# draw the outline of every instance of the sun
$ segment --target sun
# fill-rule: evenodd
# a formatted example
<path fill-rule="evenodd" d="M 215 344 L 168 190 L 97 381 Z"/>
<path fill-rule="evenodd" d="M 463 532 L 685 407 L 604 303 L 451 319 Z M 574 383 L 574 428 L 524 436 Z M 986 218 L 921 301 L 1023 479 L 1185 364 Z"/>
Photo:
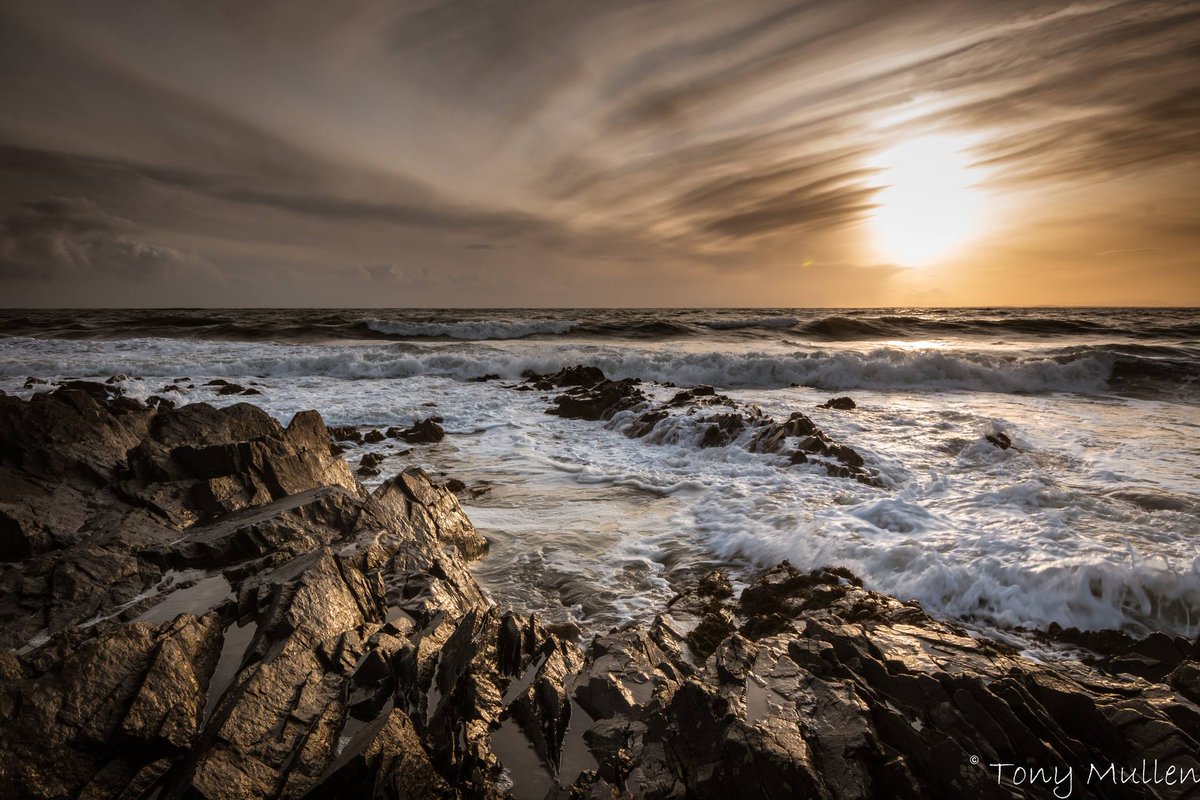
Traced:
<path fill-rule="evenodd" d="M 893 263 L 905 266 L 919 266 L 931 263 L 960 247 L 980 230 L 982 222 L 983 193 L 976 186 L 980 179 L 965 152 L 967 144 L 964 140 L 949 136 L 929 136 L 898 144 L 878 154 L 870 165 L 880 171 L 880 180 L 883 186 L 875 198 L 877 205 L 869 220 L 876 246 L 883 257 Z"/>

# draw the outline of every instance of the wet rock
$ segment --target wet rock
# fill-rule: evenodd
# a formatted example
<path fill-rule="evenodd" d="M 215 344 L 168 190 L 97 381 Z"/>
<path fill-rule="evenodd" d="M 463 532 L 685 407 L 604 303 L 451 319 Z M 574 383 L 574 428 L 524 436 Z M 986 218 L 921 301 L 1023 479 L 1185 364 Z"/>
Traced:
<path fill-rule="evenodd" d="M 387 438 L 384 433 L 376 429 L 372 429 L 363 435 L 362 440 L 364 443 L 371 444 L 382 442 Z"/>
<path fill-rule="evenodd" d="M 818 463 L 831 476 L 850 478 L 871 486 L 882 486 L 877 470 L 868 467 L 864 458 L 851 447 L 833 442 L 810 418 L 797 411 L 782 423 L 769 418 L 755 405 L 742 404 L 706 385 L 680 391 L 659 406 L 642 410 L 623 428 L 627 436 L 657 443 L 676 443 L 686 428 L 695 431 L 695 445 L 701 448 L 743 446 L 751 451 L 786 456 L 792 464 Z M 622 411 L 637 411 L 650 405 L 650 399 L 633 379 L 610 381 L 596 368 L 578 366 L 549 375 L 529 375 L 525 388 L 549 389 L 559 384 L 572 387 L 555 398 L 547 413 L 574 419 L 609 421 Z M 685 427 L 677 424 L 680 417 L 686 422 Z"/>
<path fill-rule="evenodd" d="M 581 365 L 565 368 L 555 373 L 541 375 L 528 370 L 522 375 L 531 388 L 541 391 L 547 391 L 554 388 L 575 387 L 592 387 L 605 381 L 606 377 L 600 368 Z"/>
<path fill-rule="evenodd" d="M 546 413 L 571 419 L 595 420 L 610 420 L 617 412 L 639 406 L 647 402 L 647 396 L 637 385 L 637 381 L 630 379 L 615 381 L 603 379 L 601 372 L 601 380 L 594 384 L 563 384 L 577 387 L 554 398 L 555 405 L 548 409 Z M 586 370 L 595 369 L 581 367 L 575 369 Z"/>
<path fill-rule="evenodd" d="M 1197 764 L 1187 727 L 1195 718 L 1193 700 L 1139 679 L 1124 679 L 1091 666 L 1048 667 L 1023 660 L 1013 648 L 973 638 L 954 626 L 932 620 L 915 607 L 867 591 L 845 570 L 802 572 L 785 565 L 768 572 L 728 607 L 694 591 L 676 600 L 650 631 L 658 647 L 639 647 L 635 630 L 608 634 L 592 642 L 578 683 L 577 696 L 596 721 L 584 736 L 600 766 L 587 787 L 634 796 L 758 796 L 873 797 L 1010 796 L 985 766 L 972 768 L 972 754 L 983 764 L 1137 763 L 1147 747 L 1173 764 Z M 1171 678 L 1184 689 L 1191 686 L 1194 671 L 1183 661 Z M 638 673 L 656 686 L 653 696 L 629 694 Z M 1161 657 L 1170 651 L 1162 640 L 1143 645 Z"/>
<path fill-rule="evenodd" d="M 476 583 L 467 560 L 484 555 L 488 543 L 471 525 L 452 490 L 467 488 L 408 468 L 368 493 L 329 450 L 331 433 L 314 411 L 300 414 L 285 428 L 253 406 L 150 408 L 69 388 L 30 402 L 0 397 L 0 532 L 19 557 L 0 572 L 0 797 L 314 798 L 693 797 L 1011 797 L 987 764 L 1135 764 L 1148 757 L 1183 769 L 1195 767 L 1200 721 L 1200 653 L 1195 642 L 1163 635 L 1145 637 L 1052 630 L 1047 635 L 1094 651 L 1083 661 L 1039 664 L 900 601 L 869 591 L 846 569 L 798 570 L 785 562 L 738 592 L 721 571 L 700 575 L 649 624 L 611 630 L 577 647 L 580 631 L 494 608 Z M 765 453 L 800 452 L 851 469 L 853 460 L 801 414 L 779 424 L 741 408 L 696 406 L 716 394 L 700 393 L 669 413 L 734 414 Z M 1142 787 L 1112 786 L 1103 796 L 1143 797 Z M 50 435 L 60 431 L 86 439 L 88 447 Z"/>
<path fill-rule="evenodd" d="M 829 399 L 824 403 L 819 405 L 818 408 L 840 410 L 852 410 L 857 407 L 855 401 L 851 398 L 847 396 L 842 396 Z"/>
<path fill-rule="evenodd" d="M 239 394 L 249 396 L 257 395 L 261 395 L 263 393 L 258 389 L 252 387 L 244 390 Z"/>
<path fill-rule="evenodd" d="M 217 393 L 220 396 L 227 396 L 237 394 L 244 394 L 248 392 L 247 388 L 235 383 L 224 383 L 220 388 Z"/>
<path fill-rule="evenodd" d="M 482 375 L 467 379 L 471 382 L 487 382 L 501 379 L 500 375 L 495 373 L 489 373 Z"/>
<path fill-rule="evenodd" d="M 411 444 L 434 443 L 441 441 L 445 435 L 445 431 L 439 423 L 439 418 L 431 417 L 405 429 L 389 428 L 387 435 L 393 438 L 397 438 Z"/>
<path fill-rule="evenodd" d="M 352 426 L 335 426 L 329 428 L 330 435 L 336 442 L 345 442 L 362 443 L 363 439 L 362 433 L 356 428 Z"/>
<path fill-rule="evenodd" d="M 30 388 L 37 385 L 48 385 L 48 380 L 31 376 L 25 380 L 24 385 L 25 388 Z"/>
<path fill-rule="evenodd" d="M 229 382 L 223 379 L 217 378 L 218 379 L 213 379 L 203 384 L 205 386 L 224 386 L 229 385 Z"/>
<path fill-rule="evenodd" d="M 700 385 L 690 389 L 681 391 L 676 394 L 666 405 L 673 408 L 687 405 L 691 405 L 695 406 L 702 398 L 713 398 L 720 397 L 724 400 L 729 400 L 723 396 L 718 396 L 713 387 L 705 385 Z"/>
<path fill-rule="evenodd" d="M 362 458 L 356 471 L 359 475 L 374 476 L 380 474 L 379 467 L 386 457 L 382 454 L 376 453 L 367 453 Z"/>
<path fill-rule="evenodd" d="M 1013 446 L 1012 442 L 1009 436 L 1001 430 L 985 435 L 985 440 L 1001 450 L 1007 450 Z"/>

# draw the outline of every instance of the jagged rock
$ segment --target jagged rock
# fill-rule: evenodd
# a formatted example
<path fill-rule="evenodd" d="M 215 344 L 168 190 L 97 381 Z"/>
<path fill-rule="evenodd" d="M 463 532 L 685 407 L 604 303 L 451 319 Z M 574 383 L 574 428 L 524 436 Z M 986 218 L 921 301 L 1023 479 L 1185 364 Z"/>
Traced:
<path fill-rule="evenodd" d="M 571 367 L 564 368 L 555 373 L 541 375 L 528 370 L 522 375 L 531 388 L 541 391 L 547 391 L 554 388 L 573 387 L 591 387 L 605 381 L 606 377 L 601 369 L 590 366 L 579 365 Z"/>
<path fill-rule="evenodd" d="M 645 393 L 637 387 L 637 381 L 630 379 L 615 381 L 603 379 L 602 372 L 600 382 L 593 384 L 563 384 L 577 387 L 556 397 L 554 406 L 548 409 L 546 413 L 571 419 L 598 420 L 611 419 L 617 412 L 639 406 L 648 401 Z M 587 371 L 594 368 L 575 368 Z"/>
<path fill-rule="evenodd" d="M 386 457 L 378 453 L 367 453 L 362 458 L 356 471 L 358 474 L 372 476 L 380 474 L 379 466 Z"/>
<path fill-rule="evenodd" d="M 599 720 L 585 736 L 601 764 L 587 791 L 625 792 L 632 796 L 1010 797 L 1013 786 L 999 785 L 986 764 L 1137 764 L 1147 751 L 1181 769 L 1198 764 L 1189 727 L 1197 717 L 1193 700 L 1157 686 L 1080 665 L 1053 668 L 1022 660 L 1013 648 L 970 637 L 956 627 L 927 618 L 918 608 L 866 591 L 854 576 L 842 570 L 802 572 L 784 564 L 744 591 L 736 606 L 722 607 L 734 629 L 715 647 L 692 648 L 699 668 L 685 658 L 679 642 L 717 639 L 704 633 L 704 622 L 714 616 L 713 599 L 698 593 L 677 599 L 649 632 L 658 648 L 640 645 L 633 630 L 597 637 L 589 650 L 575 696 Z M 639 672 L 656 686 L 653 697 L 634 698 L 621 689 Z M 1084 788 L 1078 780 L 1076 790 L 1125 796 L 1117 786 Z M 1179 686 L 1187 686 L 1193 672 L 1179 666 Z M 710 609 L 697 623 L 691 611 Z M 1166 653 L 1165 642 L 1145 646 Z"/>
<path fill-rule="evenodd" d="M 352 426 L 337 426 L 329 428 L 331 436 L 335 441 L 342 442 L 347 442 L 362 443 L 363 439 L 362 433 L 356 428 Z"/>
<path fill-rule="evenodd" d="M 612 630 L 577 648 L 577 633 L 492 608 L 466 562 L 487 550 L 450 489 L 409 468 L 367 493 L 329 451 L 331 433 L 314 411 L 298 414 L 286 428 L 253 406 L 158 408 L 69 388 L 30 402 L 0 397 L 0 532 L 22 552 L 0 574 L 0 797 L 314 798 L 693 797 L 1011 797 L 1025 790 L 998 782 L 987 765 L 1123 764 L 1150 758 L 1181 769 L 1200 768 L 1200 646 L 1180 638 L 1051 630 L 1045 636 L 1096 651 L 1086 661 L 1043 664 L 870 590 L 845 569 L 799 570 L 786 563 L 763 574 L 736 596 L 726 574 L 710 571 L 669 603 L 651 624 Z M 811 438 L 814 458 L 849 459 L 801 414 L 779 424 L 746 412 L 740 417 L 766 447 L 787 448 L 774 434 Z M 1143 798 L 1146 786 L 1078 784 L 1078 794 Z M 95 448 L 51 436 L 52 431 L 76 432 Z M 717 394 L 702 392 L 679 407 L 683 413 Z"/>
<path fill-rule="evenodd" d="M 690 389 L 681 391 L 675 394 L 673 398 L 664 404 L 664 408 L 679 408 L 683 407 L 696 408 L 718 405 L 734 407 L 738 404 L 726 395 L 716 393 L 713 387 L 706 385 L 700 385 Z"/>
<path fill-rule="evenodd" d="M 109 482 L 117 468 L 123 464 L 126 453 L 146 437 L 154 412 L 133 401 L 110 401 L 104 384 L 92 384 L 99 392 L 81 389 L 76 386 L 34 395 L 27 403 L 15 397 L 0 398 L 0 463 L 20 469 L 26 473 L 89 488 Z"/>
<path fill-rule="evenodd" d="M 439 423 L 440 418 L 432 417 L 415 424 L 407 429 L 389 428 L 386 436 L 393 438 L 398 438 L 410 444 L 429 443 L 435 443 L 441 441 L 445 435 L 445 431 Z"/>
<path fill-rule="evenodd" d="M 1001 450 L 1007 450 L 1013 446 L 1012 442 L 1009 436 L 1001 430 L 985 435 L 985 440 Z"/>
<path fill-rule="evenodd" d="M 362 436 L 362 442 L 369 444 L 378 443 L 384 441 L 386 437 L 384 433 L 376 429 L 372 429 Z"/>
<path fill-rule="evenodd" d="M 795 412 L 786 421 L 777 422 L 765 416 L 756 405 L 745 406 L 705 384 L 678 392 L 659 406 L 642 411 L 623 429 L 629 437 L 671 442 L 677 441 L 677 426 L 663 424 L 682 415 L 698 433 L 695 443 L 700 448 L 725 447 L 737 443 L 751 451 L 784 455 L 794 464 L 816 462 L 832 476 L 851 478 L 868 485 L 882 486 L 877 471 L 868 468 L 862 456 L 850 446 L 835 443 L 803 413 Z M 512 388 L 533 388 L 545 390 L 560 386 L 572 387 L 555 398 L 547 413 L 574 419 L 609 421 L 622 411 L 635 411 L 649 405 L 650 399 L 634 379 L 609 381 L 598 368 L 577 366 L 548 375 L 528 374 L 526 383 Z M 705 413 L 720 408 L 729 409 Z"/>
<path fill-rule="evenodd" d="M 841 410 L 852 410 L 857 407 L 855 401 L 851 398 L 847 396 L 830 398 L 824 403 L 819 405 L 818 408 Z"/>

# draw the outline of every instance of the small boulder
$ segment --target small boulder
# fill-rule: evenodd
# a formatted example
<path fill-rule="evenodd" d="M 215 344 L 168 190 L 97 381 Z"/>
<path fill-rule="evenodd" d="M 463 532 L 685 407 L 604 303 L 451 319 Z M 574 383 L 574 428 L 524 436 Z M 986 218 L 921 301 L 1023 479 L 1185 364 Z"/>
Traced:
<path fill-rule="evenodd" d="M 406 429 L 389 428 L 388 435 L 412 444 L 441 442 L 445 435 L 444 429 L 436 420 L 441 418 L 434 417 L 422 421 Z"/>
<path fill-rule="evenodd" d="M 357 470 L 358 474 L 366 476 L 375 476 L 381 473 L 379 467 L 386 457 L 382 454 L 376 453 L 367 453 L 362 458 Z"/>
<path fill-rule="evenodd" d="M 360 443 L 364 440 L 361 432 L 356 428 L 352 426 L 334 426 L 329 428 L 330 434 L 335 441 Z"/>
<path fill-rule="evenodd" d="M 1010 449 L 1013 445 L 1009 436 L 1001 431 L 985 435 L 985 439 L 997 448 L 1004 450 Z"/>
<path fill-rule="evenodd" d="M 362 436 L 362 442 L 370 444 L 382 442 L 386 438 L 384 433 L 376 429 L 372 429 Z"/>
<path fill-rule="evenodd" d="M 852 410 L 856 408 L 856 404 L 854 400 L 847 396 L 832 398 L 817 407 L 818 408 L 840 410 Z"/>

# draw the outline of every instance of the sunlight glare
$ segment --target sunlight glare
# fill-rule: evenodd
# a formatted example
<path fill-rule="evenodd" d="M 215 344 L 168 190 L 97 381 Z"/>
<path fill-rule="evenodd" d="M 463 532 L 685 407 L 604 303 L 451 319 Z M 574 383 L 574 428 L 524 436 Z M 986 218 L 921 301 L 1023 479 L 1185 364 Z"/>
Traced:
<path fill-rule="evenodd" d="M 876 196 L 877 206 L 871 215 L 870 222 L 876 245 L 887 260 L 903 266 L 920 266 L 931 262 L 960 246 L 980 229 L 983 195 L 976 187 L 978 180 L 965 152 L 966 141 L 948 136 L 929 136 L 902 143 L 880 153 L 871 165 L 879 169 L 883 187 Z"/>

